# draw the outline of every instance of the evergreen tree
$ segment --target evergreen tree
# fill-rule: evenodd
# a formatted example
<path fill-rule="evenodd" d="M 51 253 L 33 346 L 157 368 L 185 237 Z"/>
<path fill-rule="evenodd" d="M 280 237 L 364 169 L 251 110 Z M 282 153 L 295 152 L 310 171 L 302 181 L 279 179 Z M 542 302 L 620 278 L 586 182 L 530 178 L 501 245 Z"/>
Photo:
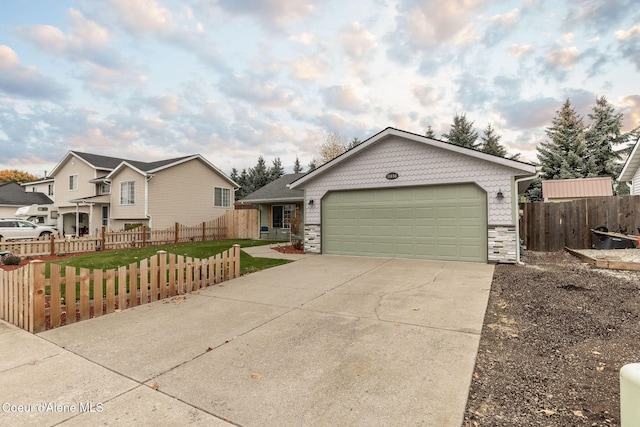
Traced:
<path fill-rule="evenodd" d="M 430 124 L 427 128 L 426 133 L 425 131 L 425 136 L 432 139 L 437 139 L 435 132 L 433 130 L 431 125 Z"/>
<path fill-rule="evenodd" d="M 297 156 L 293 167 L 293 173 L 302 173 L 303 171 L 303 169 Z"/>
<path fill-rule="evenodd" d="M 524 196 L 529 202 L 538 202 L 543 201 L 542 192 L 542 186 L 540 177 L 532 181 L 525 191 Z"/>
<path fill-rule="evenodd" d="M 469 122 L 467 119 L 465 114 L 460 115 L 456 114 L 452 125 L 448 134 L 443 134 L 443 137 L 449 142 L 463 147 L 475 149 L 479 148 L 479 143 L 477 143 L 478 134 L 473 128 L 474 122 Z"/>
<path fill-rule="evenodd" d="M 362 141 L 358 140 L 360 139 L 356 137 L 355 136 L 346 148 L 348 150 L 354 148 L 359 145 Z"/>
<path fill-rule="evenodd" d="M 238 173 L 237 169 L 234 167 L 231 172 L 230 177 L 234 182 L 238 183 L 239 176 Z"/>
<path fill-rule="evenodd" d="M 259 156 L 258 162 L 255 167 L 249 170 L 249 178 L 252 188 L 247 194 L 256 190 L 262 187 L 270 182 L 270 174 L 265 162 L 263 156 Z"/>
<path fill-rule="evenodd" d="M 501 157 L 506 157 L 507 152 L 503 145 L 499 143 L 501 136 L 496 134 L 494 129 L 490 122 L 484 130 L 484 134 L 482 138 L 482 144 L 480 150 L 485 153 Z"/>
<path fill-rule="evenodd" d="M 284 173 L 285 172 L 280 159 L 279 157 L 272 161 L 272 166 L 269 170 L 269 180 L 270 182 L 275 180 L 281 177 Z"/>
<path fill-rule="evenodd" d="M 584 125 L 582 119 L 572 107 L 568 98 L 552 121 L 552 125 L 544 131 L 550 141 L 541 143 L 538 149 L 538 157 L 542 170 L 541 179 L 560 179 L 577 178 L 585 176 L 585 160 L 587 153 L 584 138 Z"/>
<path fill-rule="evenodd" d="M 318 168 L 317 167 L 316 159 L 313 159 L 309 162 L 308 167 L 308 172 L 310 172 Z"/>
<path fill-rule="evenodd" d="M 604 96 L 596 98 L 596 103 L 593 108 L 593 112 L 587 115 L 591 120 L 591 124 L 585 132 L 585 140 L 588 156 L 585 171 L 585 175 L 590 177 L 603 176 L 610 176 L 615 180 L 621 170 L 622 165 L 618 162 L 621 158 L 621 154 L 615 151 L 613 147 L 625 143 L 629 138 L 629 133 L 621 133 L 623 113 L 616 113 L 614 109 Z"/>
<path fill-rule="evenodd" d="M 235 196 L 236 200 L 238 200 L 246 196 L 252 191 L 249 179 L 249 176 L 246 169 L 243 169 L 240 175 L 237 174 L 237 170 L 234 168 L 232 171 L 232 178 L 239 186 L 238 190 L 235 192 Z M 236 177 L 233 179 L 234 173 Z"/>

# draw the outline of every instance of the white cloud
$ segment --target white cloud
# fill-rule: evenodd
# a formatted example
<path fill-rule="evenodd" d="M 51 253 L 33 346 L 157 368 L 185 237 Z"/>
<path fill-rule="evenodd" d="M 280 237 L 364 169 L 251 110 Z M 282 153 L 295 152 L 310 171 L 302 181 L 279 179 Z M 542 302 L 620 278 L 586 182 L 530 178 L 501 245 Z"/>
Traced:
<path fill-rule="evenodd" d="M 176 23 L 170 10 L 162 6 L 155 0 L 106 0 L 114 9 L 117 14 L 121 24 L 126 30 L 134 34 L 140 34 L 151 33 L 160 34 L 169 32 L 176 28 Z"/>
<path fill-rule="evenodd" d="M 358 113 L 366 111 L 368 105 L 360 99 L 353 88 L 349 86 L 333 86 L 322 90 L 322 95 L 325 102 L 330 108 L 336 108 L 336 109 L 353 113 Z"/>
<path fill-rule="evenodd" d="M 11 48 L 5 45 L 0 45 L 0 91 L 10 96 L 39 99 L 48 99 L 56 101 L 65 96 L 64 90 L 51 78 L 39 72 L 36 67 L 22 65 L 17 53 Z"/>
<path fill-rule="evenodd" d="M 552 68 L 561 69 L 569 69 L 573 67 L 579 58 L 579 50 L 575 47 L 569 47 L 550 52 L 547 56 L 547 62 Z"/>
<path fill-rule="evenodd" d="M 291 73 L 294 78 L 300 80 L 311 81 L 316 80 L 324 76 L 330 69 L 330 65 L 319 55 L 314 56 L 308 56 L 289 62 L 289 65 L 291 69 Z"/>
<path fill-rule="evenodd" d="M 306 17 L 313 12 L 315 8 L 313 0 L 298 0 L 294 1 L 288 0 L 223 0 L 218 2 L 218 6 L 230 13 L 252 16 L 258 19 L 260 23 L 269 28 L 275 30 L 283 30 L 288 24 Z"/>
<path fill-rule="evenodd" d="M 635 37 L 640 37 L 640 24 L 637 25 L 628 30 L 619 30 L 615 32 L 615 36 L 617 40 L 622 41 Z"/>
<path fill-rule="evenodd" d="M 400 19 L 399 25 L 405 25 L 409 34 L 417 44 L 424 46 L 435 46 L 444 43 L 459 44 L 470 39 L 469 34 L 474 34 L 473 26 L 470 17 L 483 6 L 484 0 L 453 0 L 445 2 L 426 2 L 419 4 L 403 2 L 399 12 L 405 16 Z"/>
<path fill-rule="evenodd" d="M 535 46 L 531 44 L 527 45 L 513 44 L 509 47 L 508 52 L 509 54 L 514 57 L 519 58 L 529 54 L 533 52 L 535 48 Z"/>
<path fill-rule="evenodd" d="M 377 43 L 375 35 L 368 31 L 358 22 L 353 22 L 348 28 L 338 35 L 338 39 L 345 53 L 353 60 L 358 61 L 362 60 L 371 55 L 374 50 L 377 47 Z"/>
<path fill-rule="evenodd" d="M 274 108 L 288 108 L 294 106 L 297 102 L 297 97 L 293 91 L 281 86 L 269 82 L 265 79 L 254 76 L 244 76 L 237 74 L 221 78 L 219 88 L 222 92 L 232 97 L 255 104 L 263 108 L 269 109 Z"/>
<path fill-rule="evenodd" d="M 415 97 L 421 105 L 425 107 L 432 108 L 438 102 L 441 97 L 441 95 L 436 87 L 429 85 L 420 85 L 413 87 L 412 92 Z"/>
<path fill-rule="evenodd" d="M 308 31 L 310 32 L 305 32 L 298 34 L 289 36 L 289 40 L 291 40 L 300 43 L 304 45 L 311 45 L 317 42 L 318 38 L 318 35 L 313 31 Z"/>
<path fill-rule="evenodd" d="M 520 11 L 516 8 L 504 14 L 493 15 L 493 16 L 489 18 L 492 22 L 498 25 L 503 26 L 512 26 L 518 23 Z"/>

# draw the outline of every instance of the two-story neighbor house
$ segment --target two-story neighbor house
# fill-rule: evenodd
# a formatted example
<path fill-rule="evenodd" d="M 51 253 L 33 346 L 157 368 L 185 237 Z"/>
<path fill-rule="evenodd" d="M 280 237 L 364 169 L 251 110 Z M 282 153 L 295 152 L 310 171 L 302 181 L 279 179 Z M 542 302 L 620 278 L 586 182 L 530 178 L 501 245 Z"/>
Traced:
<path fill-rule="evenodd" d="M 54 180 L 55 203 L 59 213 L 58 228 L 66 234 L 95 234 L 103 226 L 116 230 L 123 229 L 130 224 L 144 224 L 155 229 L 168 228 L 177 222 L 187 225 L 193 225 L 216 218 L 233 208 L 234 192 L 238 185 L 224 173 L 200 155 L 193 155 L 152 162 L 145 162 L 73 151 L 69 151 L 50 174 Z"/>

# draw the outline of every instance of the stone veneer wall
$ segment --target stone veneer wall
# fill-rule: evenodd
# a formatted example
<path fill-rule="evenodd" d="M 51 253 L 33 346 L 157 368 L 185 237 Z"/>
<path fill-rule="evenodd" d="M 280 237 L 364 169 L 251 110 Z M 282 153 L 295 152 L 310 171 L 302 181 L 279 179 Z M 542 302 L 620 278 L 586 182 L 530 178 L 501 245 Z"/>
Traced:
<path fill-rule="evenodd" d="M 321 253 L 321 228 L 319 224 L 305 224 L 304 229 L 304 251 L 308 253 Z"/>
<path fill-rule="evenodd" d="M 488 226 L 488 262 L 507 263 L 517 263 L 516 252 L 518 242 L 518 238 L 516 234 L 516 230 L 515 226 Z"/>

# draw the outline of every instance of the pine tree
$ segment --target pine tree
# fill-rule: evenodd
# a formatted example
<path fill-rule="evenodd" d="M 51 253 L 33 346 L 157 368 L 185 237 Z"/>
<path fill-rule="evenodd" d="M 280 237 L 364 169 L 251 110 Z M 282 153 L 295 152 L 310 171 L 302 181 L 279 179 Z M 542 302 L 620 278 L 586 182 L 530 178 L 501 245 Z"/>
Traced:
<path fill-rule="evenodd" d="M 601 176 L 610 176 L 615 180 L 620 172 L 622 165 L 618 162 L 621 158 L 621 154 L 615 151 L 613 147 L 625 143 L 629 138 L 630 134 L 621 132 L 623 117 L 623 113 L 616 113 L 614 109 L 604 96 L 596 98 L 596 103 L 592 110 L 588 115 L 591 120 L 591 124 L 585 132 L 585 141 L 588 154 L 587 162 L 585 168 L 586 176 L 592 177 Z"/>
<path fill-rule="evenodd" d="M 266 166 L 263 156 L 259 156 L 258 162 L 255 167 L 249 170 L 249 176 L 250 182 L 252 187 L 248 194 L 262 187 L 270 182 L 270 178 L 269 171 Z"/>
<path fill-rule="evenodd" d="M 460 115 L 456 114 L 452 125 L 448 134 L 441 135 L 449 142 L 453 144 L 468 148 L 476 149 L 480 146 L 477 142 L 478 134 L 473 128 L 474 122 L 469 122 L 467 119 L 465 114 Z"/>
<path fill-rule="evenodd" d="M 235 196 L 236 200 L 241 199 L 247 195 L 252 192 L 251 185 L 248 174 L 246 169 L 243 169 L 240 175 L 237 174 L 237 170 L 234 168 L 232 172 L 232 178 L 239 186 L 238 190 L 235 192 Z M 236 174 L 236 178 L 233 178 L 234 170 Z"/>
<path fill-rule="evenodd" d="M 354 148 L 359 145 L 362 141 L 358 140 L 360 139 L 356 137 L 355 136 L 346 148 L 348 150 Z"/>
<path fill-rule="evenodd" d="M 297 156 L 293 167 L 293 173 L 302 173 L 303 171 L 303 169 Z"/>
<path fill-rule="evenodd" d="M 585 176 L 585 158 L 587 153 L 584 138 L 584 125 L 582 119 L 572 107 L 568 98 L 552 121 L 552 125 L 544 131 L 550 141 L 539 144 L 537 156 L 542 170 L 541 179 L 560 179 L 577 178 Z"/>
<path fill-rule="evenodd" d="M 308 165 L 308 171 L 310 172 L 316 169 L 317 169 L 317 162 L 315 158 L 311 160 Z"/>
<path fill-rule="evenodd" d="M 269 170 L 269 182 L 273 181 L 281 177 L 284 173 L 285 172 L 280 159 L 279 157 L 272 161 L 272 166 Z"/>
<path fill-rule="evenodd" d="M 507 152 L 503 145 L 499 143 L 501 136 L 496 134 L 494 129 L 490 122 L 484 130 L 484 134 L 482 138 L 482 144 L 480 150 L 485 153 L 501 157 L 506 157 Z"/>
<path fill-rule="evenodd" d="M 425 131 L 425 136 L 432 139 L 437 139 L 435 132 L 433 130 L 431 125 L 430 124 L 427 128 L 426 133 Z"/>

